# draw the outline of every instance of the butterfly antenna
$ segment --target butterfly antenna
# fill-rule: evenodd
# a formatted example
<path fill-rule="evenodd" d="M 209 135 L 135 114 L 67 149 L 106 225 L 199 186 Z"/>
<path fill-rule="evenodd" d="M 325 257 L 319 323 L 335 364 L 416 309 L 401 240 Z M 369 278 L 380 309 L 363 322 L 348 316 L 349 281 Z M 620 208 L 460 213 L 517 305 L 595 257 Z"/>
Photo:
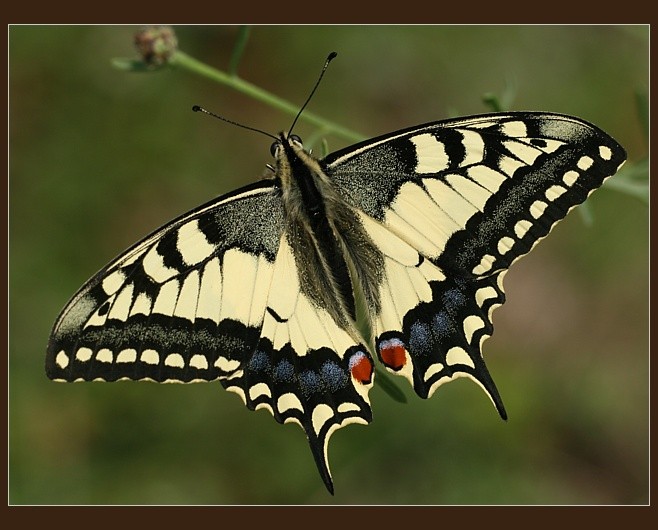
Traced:
<path fill-rule="evenodd" d="M 300 116 L 309 102 L 313 96 L 318 87 L 323 76 L 328 67 L 330 62 L 337 56 L 337 52 L 331 52 L 328 56 L 323 67 L 321 72 L 314 86 L 307 99 L 300 109 L 291 126 L 289 130 L 288 135 L 289 136 L 293 129 Z"/>
<path fill-rule="evenodd" d="M 249 130 L 260 133 L 269 137 L 276 141 L 280 140 L 276 136 L 259 129 L 253 127 L 247 126 L 237 122 L 233 121 L 209 111 L 195 104 L 191 109 L 195 112 L 201 112 L 208 115 L 247 130 Z"/>

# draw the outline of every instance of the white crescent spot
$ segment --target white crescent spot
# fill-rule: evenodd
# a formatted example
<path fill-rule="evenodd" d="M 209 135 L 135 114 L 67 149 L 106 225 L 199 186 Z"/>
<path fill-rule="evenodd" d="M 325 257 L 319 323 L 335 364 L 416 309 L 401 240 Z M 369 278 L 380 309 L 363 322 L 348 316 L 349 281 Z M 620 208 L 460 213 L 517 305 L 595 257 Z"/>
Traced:
<path fill-rule="evenodd" d="M 612 157 L 612 152 L 610 148 L 603 145 L 599 147 L 599 154 L 603 160 L 610 160 Z"/>
<path fill-rule="evenodd" d="M 582 156 L 577 163 L 578 168 L 579 168 L 584 171 L 589 169 L 593 164 L 593 162 L 594 162 L 592 158 L 588 156 Z"/>
<path fill-rule="evenodd" d="M 86 362 L 90 360 L 93 354 L 93 352 L 90 348 L 84 347 L 82 347 L 77 350 L 76 355 L 76 359 L 83 362 Z"/>
<path fill-rule="evenodd" d="M 333 409 L 329 405 L 323 404 L 318 404 L 314 409 L 312 413 L 312 423 L 314 431 L 318 434 L 327 421 L 331 419 L 334 415 Z"/>
<path fill-rule="evenodd" d="M 289 392 L 285 394 L 281 395 L 277 401 L 277 410 L 281 413 L 285 412 L 292 409 L 302 411 L 302 413 L 304 409 L 302 404 L 295 394 Z"/>
<path fill-rule="evenodd" d="M 184 359 L 180 354 L 176 353 L 171 353 L 165 358 L 164 365 L 177 368 L 184 368 Z"/>
<path fill-rule="evenodd" d="M 236 360 L 230 360 L 224 357 L 219 356 L 217 360 L 215 361 L 214 366 L 224 372 L 232 372 L 236 370 L 240 365 L 240 361 Z"/>
<path fill-rule="evenodd" d="M 205 356 L 200 354 L 194 354 L 191 358 L 189 363 L 191 367 L 201 370 L 204 370 L 208 368 L 208 362 Z"/>
<path fill-rule="evenodd" d="M 100 362 L 111 363 L 112 363 L 113 359 L 113 352 L 110 350 L 106 348 L 102 348 L 97 352 L 96 356 L 96 360 Z"/>
<path fill-rule="evenodd" d="M 249 388 L 249 399 L 254 400 L 263 395 L 271 398 L 271 391 L 268 385 L 264 383 L 258 383 Z"/>
<path fill-rule="evenodd" d="M 152 349 L 146 349 L 141 353 L 140 360 L 147 364 L 154 365 L 158 365 L 160 361 L 158 352 Z"/>
<path fill-rule="evenodd" d="M 446 357 L 446 361 L 449 365 L 453 365 L 460 364 L 469 366 L 475 368 L 474 364 L 472 360 L 468 354 L 463 348 L 459 347 L 453 347 L 447 352 Z"/>
<path fill-rule="evenodd" d="M 118 363 L 122 362 L 125 363 L 132 363 L 136 361 L 137 357 L 137 350 L 130 348 L 129 349 L 125 349 L 120 352 L 117 356 L 116 361 Z"/>

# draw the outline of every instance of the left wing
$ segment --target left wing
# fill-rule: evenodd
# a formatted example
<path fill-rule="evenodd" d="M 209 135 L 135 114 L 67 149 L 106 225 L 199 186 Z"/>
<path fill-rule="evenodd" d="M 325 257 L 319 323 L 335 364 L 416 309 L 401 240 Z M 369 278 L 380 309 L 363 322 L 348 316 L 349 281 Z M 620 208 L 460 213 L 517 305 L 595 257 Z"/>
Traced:
<path fill-rule="evenodd" d="M 325 157 L 323 166 L 344 199 L 360 212 L 361 223 L 385 257 L 384 280 L 379 288 L 380 308 L 371 308 L 377 354 L 388 370 L 406 377 L 421 397 L 428 398 L 440 384 L 460 376 L 470 376 L 483 387 L 504 418 L 506 412 L 481 356 L 482 342 L 493 333 L 491 313 L 505 301 L 502 280 L 511 263 L 526 253 L 572 208 L 580 203 L 625 161 L 625 152 L 619 144 L 596 127 L 576 118 L 546 113 L 506 113 L 470 117 L 425 124 L 361 143 Z"/>
<path fill-rule="evenodd" d="M 249 409 L 267 408 L 279 423 L 297 422 L 305 431 L 318 469 L 328 489 L 334 492 L 327 459 L 328 438 L 337 429 L 351 423 L 369 423 L 372 416 L 367 394 L 373 383 L 373 360 L 367 348 L 334 322 L 330 315 L 301 292 L 297 265 L 284 230 L 284 215 L 279 192 L 270 181 L 262 181 L 212 201 L 178 218 L 135 245 L 89 280 L 65 307 L 55 323 L 47 349 L 46 371 L 49 378 L 59 381 L 91 381 L 150 380 L 160 382 L 190 382 L 219 380 L 226 389 L 239 395 Z"/>

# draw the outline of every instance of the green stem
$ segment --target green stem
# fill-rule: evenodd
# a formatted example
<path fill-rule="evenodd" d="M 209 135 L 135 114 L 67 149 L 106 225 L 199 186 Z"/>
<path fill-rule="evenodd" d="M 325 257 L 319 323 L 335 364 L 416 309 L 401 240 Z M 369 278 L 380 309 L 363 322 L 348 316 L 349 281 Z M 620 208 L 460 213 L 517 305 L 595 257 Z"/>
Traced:
<path fill-rule="evenodd" d="M 240 78 L 209 66 L 178 50 L 169 60 L 169 64 L 174 67 L 182 68 L 230 87 L 243 93 L 255 99 L 295 117 L 299 111 L 299 107 L 264 90 Z M 360 141 L 365 138 L 357 133 L 325 119 L 310 112 L 305 111 L 300 118 L 316 126 L 324 128 L 336 135 L 350 141 Z"/>
<path fill-rule="evenodd" d="M 232 76 L 237 76 L 237 71 L 239 64 L 241 58 L 247 43 L 249 36 L 250 30 L 250 26 L 241 26 L 239 30 L 238 37 L 231 56 L 229 67 L 229 74 Z"/>

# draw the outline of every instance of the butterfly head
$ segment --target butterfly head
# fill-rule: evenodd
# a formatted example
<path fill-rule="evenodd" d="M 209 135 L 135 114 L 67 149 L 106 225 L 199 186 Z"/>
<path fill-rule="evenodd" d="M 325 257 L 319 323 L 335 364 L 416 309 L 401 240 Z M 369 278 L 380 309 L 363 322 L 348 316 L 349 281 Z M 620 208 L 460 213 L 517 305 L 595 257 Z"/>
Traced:
<path fill-rule="evenodd" d="M 271 144 L 270 151 L 272 156 L 277 160 L 282 154 L 282 150 L 289 150 L 293 149 L 293 145 L 297 149 L 303 149 L 303 143 L 301 137 L 295 134 L 286 134 L 281 132 L 276 140 Z"/>
<path fill-rule="evenodd" d="M 281 132 L 278 136 L 276 141 L 272 143 L 270 150 L 275 162 L 272 168 L 276 177 L 287 183 L 294 173 L 299 178 L 309 173 L 317 173 L 321 171 L 318 162 L 312 154 L 304 148 L 302 140 L 298 135 Z"/>

